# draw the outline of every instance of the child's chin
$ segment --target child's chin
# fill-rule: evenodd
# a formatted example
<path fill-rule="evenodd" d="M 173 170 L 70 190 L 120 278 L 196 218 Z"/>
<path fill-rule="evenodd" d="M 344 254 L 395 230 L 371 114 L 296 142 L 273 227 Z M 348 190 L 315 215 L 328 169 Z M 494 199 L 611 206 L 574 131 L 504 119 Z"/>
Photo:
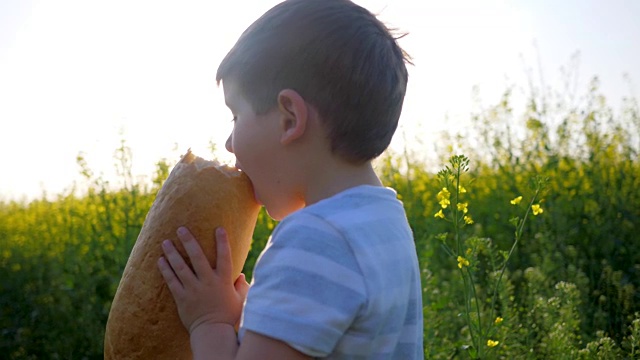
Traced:
<path fill-rule="evenodd" d="M 269 206 L 263 205 L 266 211 L 267 215 L 271 218 L 276 221 L 280 221 L 285 217 L 281 213 L 276 211 L 272 211 L 273 209 L 270 210 Z"/>

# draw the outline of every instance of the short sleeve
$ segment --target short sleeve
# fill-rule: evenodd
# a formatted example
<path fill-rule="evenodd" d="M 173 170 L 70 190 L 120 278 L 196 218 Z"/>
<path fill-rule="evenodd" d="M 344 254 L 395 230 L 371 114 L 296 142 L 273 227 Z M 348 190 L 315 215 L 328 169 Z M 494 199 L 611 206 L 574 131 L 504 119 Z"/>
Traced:
<path fill-rule="evenodd" d="M 297 350 L 314 357 L 328 356 L 354 320 L 366 305 L 367 294 L 363 277 L 352 250 L 342 235 L 323 220 L 310 214 L 300 214 L 279 224 L 257 263 L 253 273 L 254 279 L 246 300 L 241 326 L 241 335 L 248 330 L 285 342 Z"/>

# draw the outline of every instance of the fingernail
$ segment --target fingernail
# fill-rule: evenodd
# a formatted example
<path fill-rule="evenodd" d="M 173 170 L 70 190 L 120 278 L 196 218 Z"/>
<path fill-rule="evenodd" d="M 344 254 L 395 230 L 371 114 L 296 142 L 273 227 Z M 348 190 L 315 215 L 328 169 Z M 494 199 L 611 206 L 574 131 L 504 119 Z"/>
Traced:
<path fill-rule="evenodd" d="M 171 241 L 169 240 L 165 240 L 162 242 L 162 246 L 165 248 L 170 248 L 171 244 Z"/>
<path fill-rule="evenodd" d="M 178 234 L 181 235 L 185 235 L 189 232 L 188 231 L 185 227 L 179 227 L 177 231 Z"/>
<path fill-rule="evenodd" d="M 223 236 L 224 234 L 224 229 L 220 227 L 216 229 L 216 236 Z"/>

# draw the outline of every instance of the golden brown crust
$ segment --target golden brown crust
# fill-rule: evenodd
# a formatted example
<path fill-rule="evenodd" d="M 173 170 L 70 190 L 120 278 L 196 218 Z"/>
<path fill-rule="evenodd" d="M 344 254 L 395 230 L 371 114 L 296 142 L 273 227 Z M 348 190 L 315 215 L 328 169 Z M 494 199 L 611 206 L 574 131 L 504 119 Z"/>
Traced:
<path fill-rule="evenodd" d="M 149 212 L 129 258 L 112 304 L 105 332 L 105 359 L 190 359 L 192 355 L 190 350 L 188 333 L 181 323 L 172 297 L 157 267 L 157 261 L 162 254 L 161 243 L 164 239 L 171 239 L 185 259 L 186 255 L 175 234 L 178 226 L 186 226 L 199 241 L 210 263 L 215 266 L 216 249 L 214 237 L 215 229 L 222 226 L 226 229 L 231 246 L 234 278 L 240 274 L 248 253 L 259 207 L 255 200 L 251 184 L 247 176 L 237 170 L 198 158 L 189 151 L 174 168 L 158 194 Z"/>

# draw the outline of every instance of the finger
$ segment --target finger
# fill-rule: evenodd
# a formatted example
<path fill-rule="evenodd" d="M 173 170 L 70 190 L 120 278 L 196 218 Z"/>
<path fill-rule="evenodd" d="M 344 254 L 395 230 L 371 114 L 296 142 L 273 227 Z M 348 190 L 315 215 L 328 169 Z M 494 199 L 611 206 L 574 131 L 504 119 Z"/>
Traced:
<path fill-rule="evenodd" d="M 181 295 L 184 288 L 182 284 L 176 276 L 166 259 L 163 257 L 159 257 L 157 264 L 159 269 L 170 291 L 174 297 L 178 297 Z"/>
<path fill-rule="evenodd" d="M 196 278 L 193 272 L 186 263 L 182 257 L 179 253 L 175 248 L 170 240 L 165 240 L 162 244 L 163 252 L 164 250 L 165 257 L 169 264 L 171 268 L 183 286 L 187 283 L 190 283 L 196 280 Z"/>
<path fill-rule="evenodd" d="M 177 229 L 177 234 L 183 245 L 191 262 L 196 275 L 199 278 L 212 273 L 212 269 L 209 262 L 204 253 L 199 243 L 186 227 L 181 227 Z"/>
<path fill-rule="evenodd" d="M 227 279 L 231 280 L 232 274 L 232 264 L 230 246 L 228 241 L 228 237 L 226 231 L 221 227 L 216 229 L 217 258 L 216 267 L 218 273 L 223 279 Z"/>
<path fill-rule="evenodd" d="M 249 290 L 250 286 L 246 279 L 245 274 L 241 273 L 234 283 L 234 286 L 236 291 L 243 300 L 246 299 L 247 294 Z"/>

